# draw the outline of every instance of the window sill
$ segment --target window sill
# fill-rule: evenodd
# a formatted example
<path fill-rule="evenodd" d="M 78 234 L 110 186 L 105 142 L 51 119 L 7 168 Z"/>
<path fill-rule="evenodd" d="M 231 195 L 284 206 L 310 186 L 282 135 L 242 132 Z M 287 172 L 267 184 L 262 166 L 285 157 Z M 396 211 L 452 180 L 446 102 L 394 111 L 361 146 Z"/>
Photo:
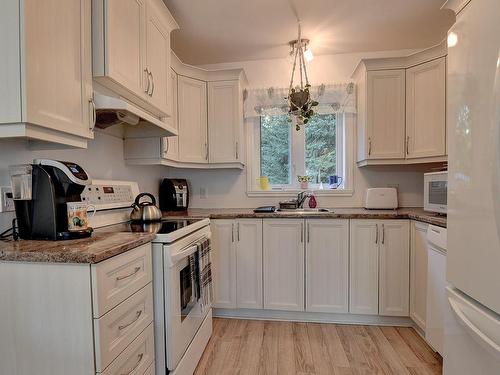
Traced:
<path fill-rule="evenodd" d="M 306 191 L 313 192 L 315 196 L 339 196 L 352 197 L 354 193 L 354 189 L 326 189 L 322 190 L 308 189 L 291 189 L 289 190 L 257 190 L 247 191 L 247 196 L 250 197 L 296 197 L 299 192 Z"/>

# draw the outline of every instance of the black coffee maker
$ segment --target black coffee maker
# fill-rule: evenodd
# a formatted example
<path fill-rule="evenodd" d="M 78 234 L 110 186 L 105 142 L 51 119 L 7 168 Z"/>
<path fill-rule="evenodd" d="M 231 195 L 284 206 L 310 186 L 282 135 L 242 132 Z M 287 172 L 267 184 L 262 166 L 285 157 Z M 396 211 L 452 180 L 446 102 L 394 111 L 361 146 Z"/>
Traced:
<path fill-rule="evenodd" d="M 80 202 L 83 189 L 92 182 L 86 172 L 76 163 L 43 159 L 35 159 L 32 165 L 24 165 L 24 175 L 11 172 L 15 210 L 17 219 L 19 237 L 23 239 L 42 240 L 65 240 L 89 237 L 92 232 L 92 228 L 76 231 L 68 231 L 68 225 L 67 202 Z"/>

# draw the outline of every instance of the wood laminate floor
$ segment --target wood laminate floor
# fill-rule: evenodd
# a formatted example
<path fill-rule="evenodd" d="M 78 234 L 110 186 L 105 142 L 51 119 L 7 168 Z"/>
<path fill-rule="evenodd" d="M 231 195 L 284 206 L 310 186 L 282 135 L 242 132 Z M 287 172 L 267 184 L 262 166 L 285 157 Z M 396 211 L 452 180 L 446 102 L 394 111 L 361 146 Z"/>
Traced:
<path fill-rule="evenodd" d="M 326 324 L 223 319 L 215 318 L 213 334 L 195 372 L 196 375 L 238 375 L 242 374 L 255 375 L 259 374 L 274 375 L 331 375 L 386 374 L 429 375 L 442 373 L 442 360 L 412 328 Z"/>

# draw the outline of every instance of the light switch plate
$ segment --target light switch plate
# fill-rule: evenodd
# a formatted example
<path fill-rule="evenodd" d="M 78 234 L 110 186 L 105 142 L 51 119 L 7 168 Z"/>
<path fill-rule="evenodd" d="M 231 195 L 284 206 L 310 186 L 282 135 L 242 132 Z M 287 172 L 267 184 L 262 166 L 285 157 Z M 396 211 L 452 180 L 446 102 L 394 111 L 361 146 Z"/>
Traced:
<path fill-rule="evenodd" d="M 12 191 L 10 186 L 2 186 L 4 187 L 0 187 L 0 212 L 10 212 L 15 210 L 14 205 L 14 201 L 12 197 Z"/>

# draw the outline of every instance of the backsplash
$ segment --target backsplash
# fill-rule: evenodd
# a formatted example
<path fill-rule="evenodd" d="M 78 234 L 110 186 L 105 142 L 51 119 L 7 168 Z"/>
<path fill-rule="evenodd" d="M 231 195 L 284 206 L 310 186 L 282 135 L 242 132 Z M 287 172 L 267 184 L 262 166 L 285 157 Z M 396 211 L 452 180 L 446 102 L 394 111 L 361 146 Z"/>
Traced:
<path fill-rule="evenodd" d="M 140 190 L 150 192 L 157 195 L 160 179 L 167 176 L 167 168 L 159 166 L 142 167 L 126 165 L 123 156 L 123 139 L 100 132 L 96 132 L 95 139 L 89 142 L 88 150 L 78 149 L 54 150 L 34 151 L 30 150 L 26 142 L 22 140 L 2 140 L 0 150 L 0 186 L 10 185 L 8 166 L 14 164 L 30 163 L 34 158 L 48 158 L 75 162 L 81 165 L 89 174 L 92 179 L 138 180 Z M 14 216 L 12 212 L 7 213 L 0 213 L 0 232 L 11 226 L 11 221 Z"/>

